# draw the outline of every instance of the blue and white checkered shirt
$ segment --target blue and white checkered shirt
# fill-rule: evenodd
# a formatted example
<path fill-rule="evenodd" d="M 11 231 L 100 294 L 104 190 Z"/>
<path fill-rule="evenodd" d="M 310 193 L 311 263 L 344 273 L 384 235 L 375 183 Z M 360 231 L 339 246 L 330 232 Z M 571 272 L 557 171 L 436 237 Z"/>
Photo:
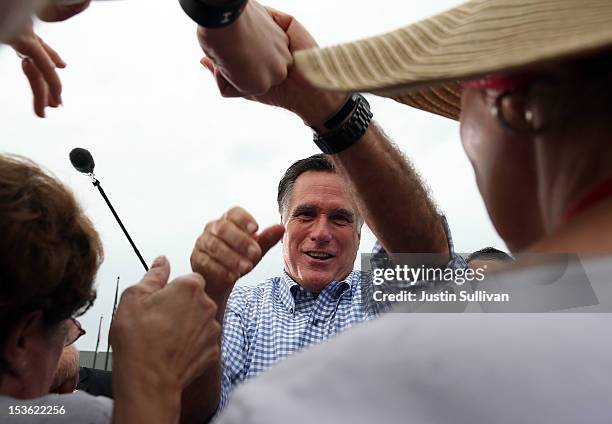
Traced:
<path fill-rule="evenodd" d="M 227 304 L 224 320 L 221 352 L 222 360 L 222 388 L 219 412 L 226 403 L 230 392 L 236 384 L 259 374 L 277 362 L 310 345 L 323 341 L 355 324 L 372 319 L 384 310 L 363 297 L 371 293 L 371 275 L 353 270 L 344 281 L 330 283 L 316 297 L 291 279 L 285 271 L 281 277 L 271 278 L 255 286 L 238 285 L 233 289 Z M 449 228 L 445 217 L 441 216 L 449 246 L 450 260 L 447 266 L 453 268 L 466 267 L 465 260 L 455 253 Z M 387 266 L 388 258 L 382 246 L 377 242 L 372 254 L 372 268 Z"/>
<path fill-rule="evenodd" d="M 225 313 L 222 346 L 222 389 L 220 406 L 221 410 L 227 401 L 229 393 L 235 385 L 264 371 L 277 362 L 308 346 L 325 340 L 355 324 L 375 317 L 374 312 L 363 306 L 361 285 L 362 272 L 352 271 L 345 280 L 328 284 L 316 297 L 302 288 L 284 272 L 282 276 L 271 278 L 255 286 L 236 286 L 230 296 Z"/>

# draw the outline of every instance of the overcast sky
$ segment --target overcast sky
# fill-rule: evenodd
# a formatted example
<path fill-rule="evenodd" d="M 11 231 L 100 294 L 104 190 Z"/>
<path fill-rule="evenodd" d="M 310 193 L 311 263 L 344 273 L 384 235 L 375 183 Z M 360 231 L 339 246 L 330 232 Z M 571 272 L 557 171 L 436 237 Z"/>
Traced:
<path fill-rule="evenodd" d="M 100 349 L 105 351 L 116 278 L 121 276 L 121 290 L 140 279 L 144 271 L 103 201 L 87 177 L 77 173 L 68 162 L 68 152 L 75 147 L 89 148 L 96 161 L 96 174 L 147 262 L 162 253 L 170 258 L 173 277 L 190 271 L 189 256 L 194 242 L 206 223 L 236 204 L 250 211 L 263 227 L 279 221 L 275 200 L 278 180 L 290 162 L 317 152 L 308 129 L 291 113 L 239 99 L 225 100 L 217 94 L 216 84 L 199 63 L 201 52 L 195 38 L 195 26 L 182 12 L 177 0 L 127 0 L 95 3 L 84 13 L 62 24 L 37 24 L 37 33 L 60 53 L 69 66 L 62 73 L 64 108 L 49 111 L 46 120 L 35 117 L 31 105 L 31 95 L 18 58 L 10 48 L 0 47 L 0 150 L 30 157 L 47 168 L 72 188 L 101 235 L 107 256 L 97 277 L 98 299 L 95 306 L 80 320 L 89 333 L 76 344 L 80 349 L 94 350 L 99 317 L 105 315 Z M 441 211 L 446 214 L 459 252 L 469 252 L 487 246 L 506 248 L 493 229 L 475 185 L 473 173 L 460 145 L 457 123 L 380 98 L 370 98 L 375 118 L 420 171 Z M 323 46 L 373 35 L 410 23 L 456 5 L 458 1 L 339 0 L 271 0 L 269 5 L 295 15 Z M 283 271 L 280 245 L 269 252 L 259 266 L 240 281 L 257 282 Z M 365 230 L 360 251 L 369 252 L 375 239 Z"/>

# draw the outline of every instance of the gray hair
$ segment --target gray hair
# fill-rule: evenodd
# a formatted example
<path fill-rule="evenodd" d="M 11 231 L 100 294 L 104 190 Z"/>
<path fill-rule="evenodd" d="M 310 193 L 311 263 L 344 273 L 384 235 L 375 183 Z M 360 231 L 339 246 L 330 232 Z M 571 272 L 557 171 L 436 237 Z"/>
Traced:
<path fill-rule="evenodd" d="M 300 175 L 308 171 L 313 171 L 333 173 L 337 173 L 334 164 L 329 160 L 325 154 L 316 154 L 307 158 L 296 161 L 287 169 L 280 181 L 278 187 L 277 201 L 279 213 L 283 216 L 287 213 L 289 200 L 291 194 L 296 181 Z M 363 219 L 359 213 L 357 213 L 356 220 L 358 232 L 360 232 L 363 223 Z"/>

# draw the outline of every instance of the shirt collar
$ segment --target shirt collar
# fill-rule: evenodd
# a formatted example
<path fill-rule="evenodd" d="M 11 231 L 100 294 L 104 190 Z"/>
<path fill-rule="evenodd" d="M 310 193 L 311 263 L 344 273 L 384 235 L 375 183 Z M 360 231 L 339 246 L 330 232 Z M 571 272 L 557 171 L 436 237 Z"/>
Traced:
<path fill-rule="evenodd" d="M 290 310 L 294 308 L 295 302 L 295 297 L 299 290 L 303 290 L 300 285 L 291 278 L 286 271 L 284 271 L 280 280 L 280 298 L 285 307 Z M 361 278 L 359 272 L 354 269 L 343 281 L 333 281 L 326 286 L 324 290 L 334 290 L 334 297 L 339 297 L 344 291 L 352 289 L 355 284 L 355 279 Z"/>

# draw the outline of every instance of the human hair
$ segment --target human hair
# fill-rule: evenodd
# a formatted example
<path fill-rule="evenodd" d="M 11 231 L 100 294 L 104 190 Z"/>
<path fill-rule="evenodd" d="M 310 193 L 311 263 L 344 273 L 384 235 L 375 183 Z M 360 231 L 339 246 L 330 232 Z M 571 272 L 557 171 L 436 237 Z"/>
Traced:
<path fill-rule="evenodd" d="M 69 317 L 83 313 L 91 306 L 96 296 L 93 286 L 95 275 L 104 255 L 100 239 L 91 222 L 85 215 L 71 192 L 56 178 L 46 173 L 35 163 L 23 157 L 0 155 L 0 349 L 0 377 L 8 368 L 3 352 L 6 339 L 12 328 L 20 319 L 35 310 L 42 310 L 44 322 L 51 326 Z"/>
<path fill-rule="evenodd" d="M 513 258 L 507 253 L 492 247 L 486 247 L 484 248 L 472 253 L 467 257 L 466 261 L 469 263 L 474 260 L 497 260 L 505 262 L 513 261 Z"/>
<path fill-rule="evenodd" d="M 335 165 L 323 154 L 316 154 L 307 158 L 298 160 L 291 165 L 286 171 L 279 183 L 278 188 L 277 200 L 279 213 L 280 213 L 282 217 L 287 210 L 288 202 L 294 185 L 298 177 L 302 174 L 308 171 L 312 171 L 336 173 Z"/>

